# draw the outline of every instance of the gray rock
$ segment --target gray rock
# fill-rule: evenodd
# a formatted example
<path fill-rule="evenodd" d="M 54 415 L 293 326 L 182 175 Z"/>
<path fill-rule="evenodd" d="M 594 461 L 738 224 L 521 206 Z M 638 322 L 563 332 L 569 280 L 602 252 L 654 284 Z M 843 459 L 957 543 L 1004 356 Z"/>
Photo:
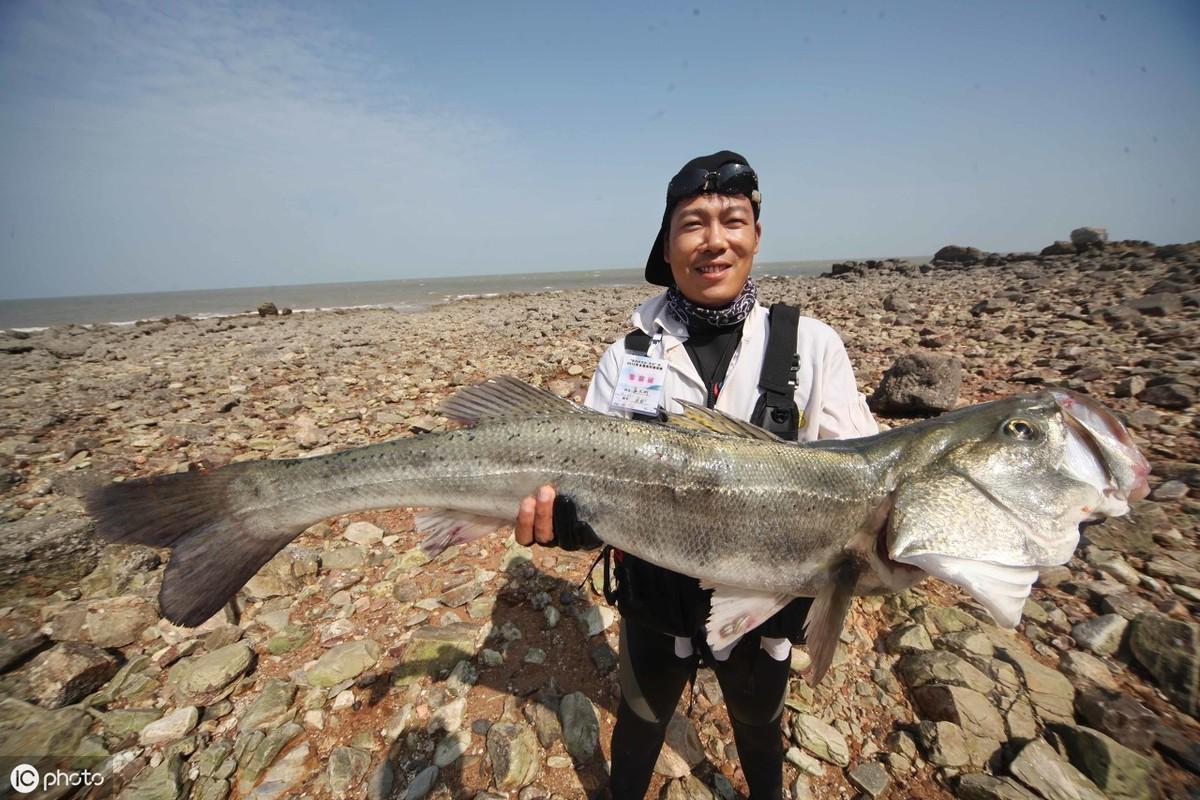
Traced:
<path fill-rule="evenodd" d="M 925 720 L 919 723 L 916 730 L 918 739 L 926 759 L 935 766 L 950 768 L 960 768 L 971 764 L 971 756 L 969 752 L 965 735 L 961 728 L 951 722 L 936 722 Z"/>
<path fill-rule="evenodd" d="M 472 739 L 470 731 L 460 730 L 445 736 L 437 745 L 434 751 L 433 760 L 435 765 L 440 768 L 448 767 L 457 761 L 470 747 Z"/>
<path fill-rule="evenodd" d="M 279 725 L 292 719 L 290 707 L 296 693 L 296 686 L 287 680 L 271 678 L 266 683 L 242 716 L 238 729 L 244 732 L 263 729 Z"/>
<path fill-rule="evenodd" d="M 199 722 L 199 709 L 194 706 L 187 706 L 172 711 L 161 718 L 148 724 L 139 733 L 139 743 L 143 745 L 151 745 L 172 742 L 182 738 L 192 731 Z"/>
<path fill-rule="evenodd" d="M 377 663 L 381 652 L 380 646 L 372 640 L 357 640 L 337 645 L 325 652 L 307 674 L 307 680 L 311 685 L 323 688 L 331 687 L 348 680 L 352 680 Z"/>
<path fill-rule="evenodd" d="M 1156 715 L 1136 700 L 1118 690 L 1110 691 L 1089 688 L 1081 691 L 1076 701 L 1076 708 L 1079 718 L 1089 726 L 1107 735 L 1123 745 L 1137 752 L 1148 753 L 1152 751 L 1160 725 Z"/>
<path fill-rule="evenodd" d="M 61 641 L 85 641 L 104 648 L 114 648 L 126 646 L 137 640 L 145 629 L 156 623 L 159 618 L 157 605 L 141 596 L 123 596 L 78 603 L 58 614 L 50 623 L 51 638 Z"/>
<path fill-rule="evenodd" d="M 935 635 L 979 629 L 979 621 L 965 610 L 955 607 L 945 607 L 933 605 L 923 605 L 913 609 L 912 615 L 915 620 L 924 626 L 931 635 Z"/>
<path fill-rule="evenodd" d="M 121 797 L 130 800 L 176 800 L 182 796 L 182 755 L 170 752 L 158 766 L 144 770 L 123 790 Z"/>
<path fill-rule="evenodd" d="M 849 765 L 850 751 L 844 736 L 831 726 L 812 715 L 800 713 L 794 716 L 792 722 L 792 739 L 799 746 L 823 760 L 843 768 Z"/>
<path fill-rule="evenodd" d="M 972 773 L 961 776 L 957 786 L 956 797 L 962 800 L 1038 800 L 1033 794 L 1009 778 L 1003 777 L 996 777 L 982 773 Z"/>
<path fill-rule="evenodd" d="M 1105 549 L 1115 551 L 1128 555 L 1144 555 L 1153 552 L 1156 548 L 1153 536 L 1154 531 L 1165 526 L 1166 518 L 1165 511 L 1157 504 L 1148 502 L 1134 503 L 1128 515 L 1120 517 L 1110 517 L 1101 523 L 1088 526 L 1081 534 L 1081 541 Z"/>
<path fill-rule="evenodd" d="M 1055 724 L 1052 729 L 1064 746 L 1071 763 L 1080 770 L 1090 779 L 1112 800 L 1149 800 L 1151 795 L 1150 772 L 1153 762 L 1098 731 L 1090 728 L 1072 725 Z"/>
<path fill-rule="evenodd" d="M 302 741 L 291 748 L 274 762 L 261 778 L 261 782 L 248 795 L 242 794 L 249 800 L 275 800 L 279 798 L 288 798 L 300 795 L 299 787 L 319 768 L 312 763 L 310 746 L 307 741 Z"/>
<path fill-rule="evenodd" d="M 290 722 L 269 731 L 246 756 L 238 780 L 238 791 L 245 795 L 274 763 L 279 754 L 293 739 L 302 734 L 303 730 L 299 724 Z M 250 734 L 257 738 L 258 734 Z"/>
<path fill-rule="evenodd" d="M 461 660 L 472 658 L 475 652 L 478 628 L 470 623 L 453 623 L 442 626 L 425 626 L 416 629 L 401 651 L 396 675 L 400 680 L 410 682 L 424 675 L 437 676 L 440 672 L 450 670 Z"/>
<path fill-rule="evenodd" d="M 856 766 L 847 773 L 850 782 L 871 798 L 878 798 L 883 796 L 889 788 L 890 778 L 886 771 L 880 764 L 873 762 L 868 762 Z"/>
<path fill-rule="evenodd" d="M 35 766 L 45 762 L 57 763 L 66 757 L 73 756 L 92 722 L 91 716 L 79 706 L 69 706 L 51 710 L 47 710 L 11 697 L 0 698 L 0 757 L 19 757 L 30 760 Z"/>
<path fill-rule="evenodd" d="M 421 800 L 426 797 L 433 788 L 439 776 L 439 768 L 435 766 L 428 766 L 416 775 L 405 791 L 402 800 Z"/>
<path fill-rule="evenodd" d="M 1126 629 L 1129 624 L 1128 620 L 1117 614 L 1106 614 L 1075 625 L 1072 629 L 1072 636 L 1080 646 L 1099 655 L 1112 655 L 1119 649 Z"/>
<path fill-rule="evenodd" d="M 342 546 L 330 550 L 323 553 L 321 559 L 322 566 L 329 570 L 344 570 L 357 569 L 363 566 L 366 560 L 366 555 L 362 547 L 356 546 Z"/>
<path fill-rule="evenodd" d="M 384 535 L 383 530 L 370 522 L 362 521 L 356 521 L 347 526 L 342 534 L 345 539 L 355 544 L 366 547 L 381 543 Z"/>
<path fill-rule="evenodd" d="M 366 789 L 367 800 L 387 800 L 391 797 L 394 784 L 394 770 L 390 762 L 385 759 L 375 770 L 369 778 Z M 430 767 L 426 770 L 433 769 L 436 781 L 437 767 Z"/>
<path fill-rule="evenodd" d="M 90 644 L 74 642 L 63 642 L 35 656 L 19 674 L 19 682 L 25 687 L 27 696 L 39 705 L 48 708 L 56 708 L 77 702 L 106 683 L 118 670 L 117 660 L 107 652 Z"/>
<path fill-rule="evenodd" d="M 1148 294 L 1125 302 L 1126 306 L 1133 309 L 1146 316 L 1163 317 L 1178 313 L 1182 307 L 1182 298 L 1178 293 L 1169 292 Z"/>
<path fill-rule="evenodd" d="M 933 644 L 928 632 L 922 625 L 909 624 L 896 629 L 889 634 L 887 641 L 888 652 L 895 654 L 921 652 L 933 650 Z"/>
<path fill-rule="evenodd" d="M 932 259 L 936 261 L 958 263 L 968 265 L 979 263 L 985 259 L 982 251 L 975 247 L 952 245 L 946 245 L 939 249 Z"/>
<path fill-rule="evenodd" d="M 0 604 L 7 600 L 47 594 L 65 586 L 75 584 L 95 568 L 100 550 L 99 540 L 92 534 L 93 525 L 91 519 L 81 514 L 55 514 L 44 517 L 27 516 L 15 522 L 0 525 Z"/>
<path fill-rule="evenodd" d="M 319 562 L 315 554 L 309 551 L 293 547 L 285 547 L 261 568 L 244 587 L 244 591 L 251 597 L 262 599 L 289 595 L 299 591 L 308 579 L 315 577 L 319 567 Z"/>
<path fill-rule="evenodd" d="M 554 742 L 562 738 L 562 728 L 558 718 L 559 702 L 546 697 L 546 701 L 529 703 L 524 708 L 523 712 L 527 720 L 533 725 L 539 742 L 543 748 L 549 749 Z"/>
<path fill-rule="evenodd" d="M 496 787 L 504 791 L 518 789 L 533 783 L 539 772 L 539 751 L 535 734 L 529 726 L 518 723 L 501 722 L 491 726 L 486 737 L 486 748 L 493 772 Z"/>
<path fill-rule="evenodd" d="M 589 762 L 597 750 L 599 734 L 599 719 L 595 707 L 587 696 L 579 691 L 565 695 L 562 699 L 559 708 L 559 718 L 561 723 L 564 745 L 576 763 L 580 764 Z"/>
<path fill-rule="evenodd" d="M 955 408 L 962 381 L 962 365 L 957 357 L 930 353 L 913 353 L 898 358 L 884 374 L 872 398 L 872 407 L 880 412 L 891 413 L 924 413 L 947 411 Z"/>
<path fill-rule="evenodd" d="M 27 635 L 15 636 L 11 637 L 0 633 L 0 673 L 4 672 L 20 663 L 40 649 L 47 641 L 47 637 L 39 631 Z"/>
<path fill-rule="evenodd" d="M 598 635 L 612 625 L 616 618 L 615 610 L 607 606 L 588 605 L 578 612 L 578 618 L 585 631 L 585 635 L 589 637 Z"/>
<path fill-rule="evenodd" d="M 1141 613 L 1158 611 L 1152 602 L 1132 592 L 1127 592 L 1119 594 L 1109 595 L 1101 599 L 1101 609 L 1107 614 L 1118 614 L 1127 620 L 1132 620 Z"/>
<path fill-rule="evenodd" d="M 1044 721 L 1055 721 L 1072 722 L 1074 715 L 1073 708 L 1075 689 L 1068 678 L 1056 670 L 1047 667 L 1018 648 L 1015 644 L 1001 646 L 997 643 L 997 657 L 1013 666 L 1019 675 L 1037 714 Z"/>
<path fill-rule="evenodd" d="M 310 630 L 296 625 L 287 624 L 277 634 L 268 640 L 266 647 L 270 655 L 282 655 L 298 648 L 307 643 L 312 634 Z"/>
<path fill-rule="evenodd" d="M 1173 619 L 1161 613 L 1152 612 L 1139 615 L 1130 625 L 1129 646 L 1134 656 L 1153 677 L 1174 704 L 1192 716 L 1200 716 L 1200 625 Z"/>
<path fill-rule="evenodd" d="M 916 688 L 930 684 L 943 684 L 968 688 L 980 693 L 987 694 L 994 688 L 994 682 L 968 662 L 950 652 L 942 651 L 932 651 L 905 656 L 899 661 L 896 668 L 901 677 L 910 688 Z"/>
<path fill-rule="evenodd" d="M 705 759 L 705 753 L 696 730 L 688 718 L 676 712 L 668 723 L 664 745 L 655 764 L 655 772 L 673 778 L 679 778 L 688 774 Z"/>
<path fill-rule="evenodd" d="M 925 717 L 937 721 L 948 721 L 960 726 L 964 731 L 978 737 L 999 742 L 1006 738 L 1004 721 L 990 700 L 978 692 L 963 687 L 934 684 L 927 684 L 914 690 L 913 697 Z"/>
<path fill-rule="evenodd" d="M 358 785 L 364 778 L 370 765 L 371 757 L 369 753 L 353 747 L 340 746 L 334 748 L 328 757 L 327 778 L 330 789 L 334 797 L 344 797 L 349 795 L 352 788 Z"/>
<path fill-rule="evenodd" d="M 106 742 L 112 745 L 119 744 L 131 736 L 137 734 L 148 725 L 161 717 L 163 713 L 162 709 L 150 708 L 128 708 L 114 710 L 104 713 L 101 718 L 101 728 Z"/>
<path fill-rule="evenodd" d="M 694 775 L 688 774 L 681 779 L 668 782 L 664 786 L 660 796 L 660 800 L 715 800 L 712 791 Z"/>
<path fill-rule="evenodd" d="M 1040 256 L 1063 256 L 1067 255 L 1074 256 L 1077 252 L 1075 247 L 1070 241 L 1057 240 L 1053 244 L 1043 248 L 1040 252 Z"/>
<path fill-rule="evenodd" d="M 1024 785 L 1046 800 L 1105 800 L 1103 793 L 1084 775 L 1063 759 L 1043 740 L 1038 739 L 1030 742 L 1023 747 L 1009 766 L 1010 772 Z"/>
<path fill-rule="evenodd" d="M 254 653 L 245 642 L 237 642 L 210 653 L 186 659 L 176 663 L 171 669 L 167 682 L 174 687 L 177 698 L 184 703 L 193 700 L 199 704 L 206 705 L 227 695 L 236 680 L 246 673 L 254 663 Z"/>
<path fill-rule="evenodd" d="M 1183 410 L 1192 406 L 1196 400 L 1196 391 L 1193 387 L 1183 384 L 1162 384 L 1149 386 L 1137 395 L 1138 400 L 1162 408 L 1173 410 Z"/>
<path fill-rule="evenodd" d="M 1060 668 L 1064 674 L 1073 679 L 1078 687 L 1091 685 L 1110 690 L 1117 690 L 1117 683 L 1111 672 L 1104 662 L 1089 654 L 1075 650 L 1063 651 L 1060 657 Z"/>

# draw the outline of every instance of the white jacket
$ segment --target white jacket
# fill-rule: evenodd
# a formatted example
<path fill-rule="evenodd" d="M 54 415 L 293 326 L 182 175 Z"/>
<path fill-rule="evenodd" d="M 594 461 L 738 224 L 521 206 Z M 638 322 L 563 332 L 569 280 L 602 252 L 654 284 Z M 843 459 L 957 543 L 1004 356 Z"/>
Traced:
<path fill-rule="evenodd" d="M 853 438 L 875 434 L 879 429 L 856 383 L 849 357 L 838 334 L 826 324 L 803 315 L 799 320 L 797 334 L 799 362 L 795 400 L 803 415 L 797 437 L 800 442 L 832 438 Z M 678 399 L 705 406 L 708 393 L 683 344 L 688 335 L 686 326 L 668 313 L 665 292 L 635 308 L 631 320 L 635 326 L 652 337 L 661 330 L 662 337 L 657 349 L 652 343 L 649 356 L 667 359 L 668 365 L 662 397 L 667 412 L 682 412 Z M 744 324 L 741 340 L 731 359 L 715 408 L 730 416 L 748 421 L 762 392 L 758 385 L 769 332 L 769 309 L 756 304 Z M 594 374 L 584 403 L 590 408 L 610 415 L 630 417 L 631 413 L 611 406 L 625 353 L 624 336 L 609 347 Z M 762 647 L 774 658 L 781 661 L 790 657 L 791 643 L 786 639 L 762 637 Z M 681 659 L 692 655 L 691 641 L 676 636 L 675 651 Z M 733 644 L 713 654 L 720 660 L 727 658 Z"/>
<path fill-rule="evenodd" d="M 795 400 L 802 414 L 798 441 L 834 438 L 854 438 L 878 433 L 878 428 L 856 383 L 852 367 L 843 343 L 834 329 L 815 319 L 801 316 L 798 324 L 797 347 L 799 362 Z M 708 393 L 684 346 L 687 328 L 668 313 L 664 293 L 640 305 L 630 318 L 635 327 L 652 336 L 661 329 L 663 335 L 657 350 L 652 343 L 650 356 L 665 358 L 669 364 L 662 396 L 666 411 L 681 412 L 677 399 L 704 406 Z M 740 343 L 732 356 L 715 408 L 730 416 L 748 421 L 762 392 L 758 384 L 768 336 L 768 309 L 757 304 L 745 322 Z M 623 337 L 610 346 L 601 359 L 588 390 L 585 405 L 606 414 L 629 417 L 631 413 L 610 407 L 625 353 Z"/>

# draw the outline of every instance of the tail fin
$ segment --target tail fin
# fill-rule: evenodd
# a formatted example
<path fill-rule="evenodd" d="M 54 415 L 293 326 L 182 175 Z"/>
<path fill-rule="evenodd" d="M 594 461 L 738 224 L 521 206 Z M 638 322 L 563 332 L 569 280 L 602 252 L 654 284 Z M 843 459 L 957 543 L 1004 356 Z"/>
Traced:
<path fill-rule="evenodd" d="M 171 474 L 108 484 L 93 491 L 85 498 L 87 510 L 96 522 L 96 534 L 109 541 L 172 548 L 159 596 L 162 614 L 173 623 L 191 627 L 199 625 L 221 609 L 266 562 L 304 529 L 286 525 L 276 507 L 233 503 L 233 496 L 243 496 L 249 484 L 253 488 L 256 463 L 246 462 L 208 471 Z"/>

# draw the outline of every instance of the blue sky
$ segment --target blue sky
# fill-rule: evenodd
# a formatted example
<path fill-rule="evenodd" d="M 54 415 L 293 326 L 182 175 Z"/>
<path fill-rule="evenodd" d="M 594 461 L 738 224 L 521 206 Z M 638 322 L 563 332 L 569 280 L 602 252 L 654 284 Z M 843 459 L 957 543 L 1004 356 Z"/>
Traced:
<path fill-rule="evenodd" d="M 764 196 L 762 261 L 929 253 L 950 242 L 997 250 L 1037 249 L 1081 225 L 1107 225 L 1111 236 L 1163 242 L 1200 239 L 1200 4 L 1193 2 L 1017 2 L 659 3 L 390 3 L 146 3 L 121 0 L 6 1 L 0 10 L 0 298 L 639 266 L 655 233 L 667 180 L 691 156 L 729 147 L 746 155 L 760 174 Z"/>

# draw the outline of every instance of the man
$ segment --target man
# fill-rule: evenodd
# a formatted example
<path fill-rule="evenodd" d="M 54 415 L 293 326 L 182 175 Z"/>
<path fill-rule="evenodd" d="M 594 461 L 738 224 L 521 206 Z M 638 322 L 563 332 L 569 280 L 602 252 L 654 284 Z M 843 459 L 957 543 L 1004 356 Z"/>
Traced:
<path fill-rule="evenodd" d="M 660 230 L 647 259 L 645 279 L 668 290 L 638 307 L 631 318 L 638 331 L 612 345 L 601 359 L 588 391 L 586 406 L 623 417 L 652 413 L 655 404 L 668 411 L 681 411 L 677 399 L 710 407 L 736 418 L 764 425 L 771 412 L 776 421 L 788 416 L 765 406 L 761 378 L 770 329 L 768 310 L 757 303 L 756 289 L 750 275 L 761 238 L 761 197 L 756 174 L 739 154 L 723 151 L 689 161 L 670 182 Z M 714 670 L 723 691 L 751 800 L 775 800 L 782 796 L 783 745 L 780 724 L 789 671 L 791 643 L 803 641 L 803 622 L 811 599 L 798 599 L 730 647 L 714 652 L 703 641 L 709 599 L 696 580 L 617 552 L 617 598 L 621 615 L 619 681 L 622 695 L 612 739 L 609 796 L 620 800 L 643 797 L 674 709 L 701 656 Z M 800 317 L 796 326 L 793 405 L 787 437 L 803 441 L 864 436 L 878 431 L 857 385 L 843 343 L 832 329 L 815 319 Z M 558 545 L 571 549 L 600 545 L 588 526 L 574 519 L 573 505 L 547 485 L 521 503 L 516 538 L 522 544 Z"/>

